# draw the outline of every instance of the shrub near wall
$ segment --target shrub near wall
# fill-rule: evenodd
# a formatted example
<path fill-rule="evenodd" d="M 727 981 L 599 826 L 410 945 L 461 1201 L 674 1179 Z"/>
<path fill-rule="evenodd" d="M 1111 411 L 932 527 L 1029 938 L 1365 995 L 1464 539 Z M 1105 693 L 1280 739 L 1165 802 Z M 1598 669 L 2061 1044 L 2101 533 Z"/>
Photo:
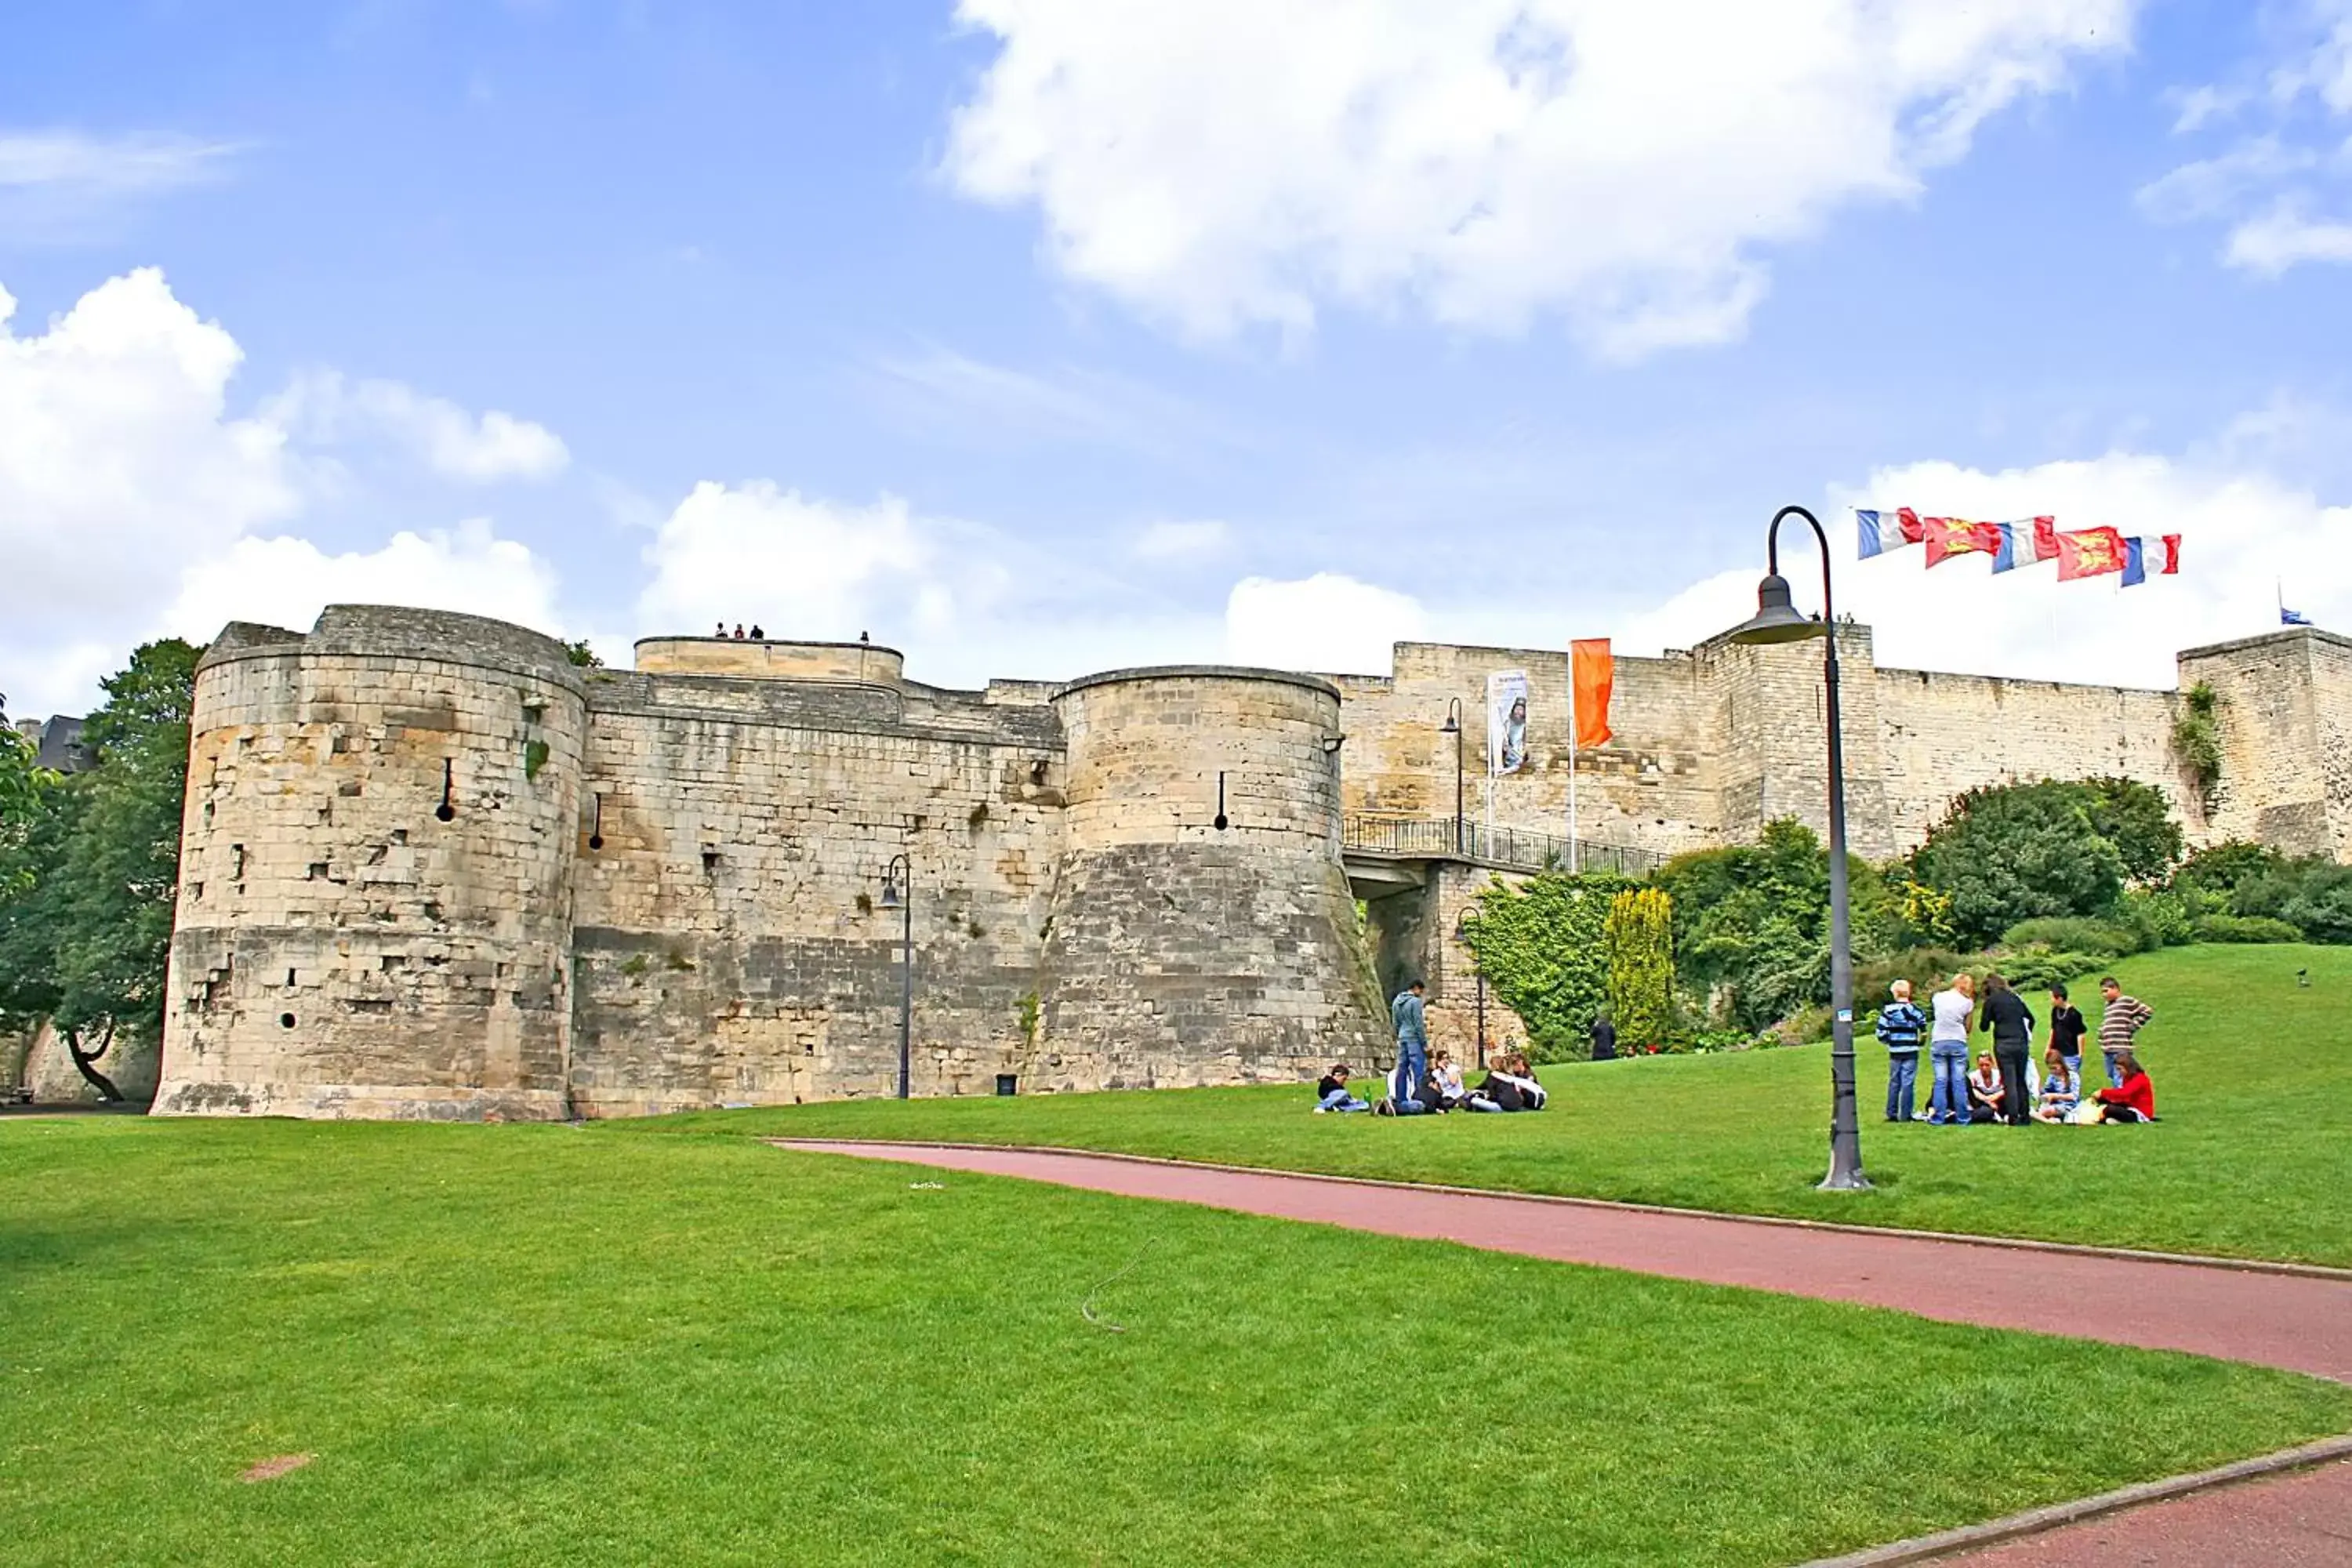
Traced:
<path fill-rule="evenodd" d="M 1515 889 L 1497 880 L 1479 894 L 1477 910 L 1463 921 L 1463 937 L 1496 996 L 1524 1021 L 1542 1059 L 1556 1060 L 1579 1053 L 1594 1018 L 1608 1001 L 1609 967 L 1606 929 L 1612 900 L 1634 885 L 1620 876 L 1543 873 Z"/>
<path fill-rule="evenodd" d="M 1665 1044 L 1673 1021 L 1673 963 L 1672 900 L 1661 889 L 1651 888 L 1621 891 L 1612 900 L 1604 928 L 1609 963 L 1607 989 L 1609 1009 L 1622 1048 L 1651 1051 Z"/>

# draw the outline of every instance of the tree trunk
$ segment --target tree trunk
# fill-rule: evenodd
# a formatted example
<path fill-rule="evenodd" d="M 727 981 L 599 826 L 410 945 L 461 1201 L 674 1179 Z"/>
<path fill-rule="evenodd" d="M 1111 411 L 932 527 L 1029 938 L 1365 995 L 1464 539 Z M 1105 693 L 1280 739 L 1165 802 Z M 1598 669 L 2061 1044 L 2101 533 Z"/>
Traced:
<path fill-rule="evenodd" d="M 111 1079 L 98 1070 L 93 1064 L 105 1055 L 111 1043 L 113 1027 L 110 1024 L 95 1051 L 85 1052 L 81 1047 L 79 1030 L 69 1028 L 60 1032 L 74 1066 L 83 1078 L 99 1091 L 104 1101 L 120 1102 L 125 1098 Z"/>

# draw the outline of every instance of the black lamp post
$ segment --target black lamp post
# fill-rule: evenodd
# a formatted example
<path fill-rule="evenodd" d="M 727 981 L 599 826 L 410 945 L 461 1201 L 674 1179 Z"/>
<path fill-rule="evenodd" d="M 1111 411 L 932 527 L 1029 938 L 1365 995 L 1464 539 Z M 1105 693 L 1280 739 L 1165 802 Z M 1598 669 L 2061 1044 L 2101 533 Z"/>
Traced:
<path fill-rule="evenodd" d="M 1464 727 L 1461 721 L 1462 700 L 1457 697 L 1449 700 L 1447 716 L 1439 733 L 1452 736 L 1454 742 L 1456 786 L 1454 840 L 1454 854 L 1459 858 L 1464 852 Z"/>
<path fill-rule="evenodd" d="M 902 910 L 902 983 L 897 1095 L 902 1100 L 909 1099 L 912 976 L 913 973 L 911 861 L 905 853 L 894 856 L 887 868 L 879 903 L 883 910 Z"/>
<path fill-rule="evenodd" d="M 1759 609 L 1755 616 L 1724 635 L 1731 641 L 1751 645 L 1780 644 L 1821 636 L 1824 640 L 1823 675 L 1827 713 L 1831 977 L 1832 1018 L 1831 1162 L 1823 1190 L 1862 1190 L 1871 1186 L 1863 1171 L 1859 1142 L 1853 1029 L 1853 978 L 1838 665 L 1828 540 L 1817 518 L 1803 507 L 1787 506 L 1774 515 L 1768 534 L 1768 574 L 1759 585 Z M 1780 525 L 1790 516 L 1802 518 L 1817 535 L 1822 564 L 1823 610 L 1820 619 L 1807 617 L 1793 610 L 1790 584 L 1778 572 L 1777 542 Z"/>

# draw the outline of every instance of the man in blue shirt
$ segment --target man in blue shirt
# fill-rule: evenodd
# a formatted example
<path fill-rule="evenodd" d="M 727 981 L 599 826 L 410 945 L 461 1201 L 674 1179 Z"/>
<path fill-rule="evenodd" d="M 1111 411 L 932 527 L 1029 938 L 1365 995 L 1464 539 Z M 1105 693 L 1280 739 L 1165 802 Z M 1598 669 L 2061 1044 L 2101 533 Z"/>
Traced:
<path fill-rule="evenodd" d="M 1408 1095 L 1427 1077 L 1427 1038 L 1424 1010 L 1424 984 L 1416 977 L 1391 1003 L 1400 1066 L 1405 1068 Z"/>
<path fill-rule="evenodd" d="M 1925 1014 L 1912 1002 L 1912 984 L 1908 980 L 1897 979 L 1891 987 L 1893 1001 L 1879 1010 L 1875 1033 L 1889 1053 L 1889 1075 L 1885 1116 L 1888 1122 L 1913 1121 L 1919 1047 L 1926 1024 Z"/>

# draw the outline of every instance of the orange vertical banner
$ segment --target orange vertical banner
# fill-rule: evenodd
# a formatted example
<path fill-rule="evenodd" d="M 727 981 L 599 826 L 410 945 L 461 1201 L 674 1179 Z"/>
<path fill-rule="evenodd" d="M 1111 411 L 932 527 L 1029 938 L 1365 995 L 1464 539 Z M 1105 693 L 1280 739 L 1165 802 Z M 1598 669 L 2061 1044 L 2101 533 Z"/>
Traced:
<path fill-rule="evenodd" d="M 1588 748 L 1605 745 L 1612 738 L 1609 711 L 1613 684 L 1613 658 L 1609 638 L 1579 640 L 1571 642 L 1571 674 L 1575 717 L 1575 746 Z"/>

